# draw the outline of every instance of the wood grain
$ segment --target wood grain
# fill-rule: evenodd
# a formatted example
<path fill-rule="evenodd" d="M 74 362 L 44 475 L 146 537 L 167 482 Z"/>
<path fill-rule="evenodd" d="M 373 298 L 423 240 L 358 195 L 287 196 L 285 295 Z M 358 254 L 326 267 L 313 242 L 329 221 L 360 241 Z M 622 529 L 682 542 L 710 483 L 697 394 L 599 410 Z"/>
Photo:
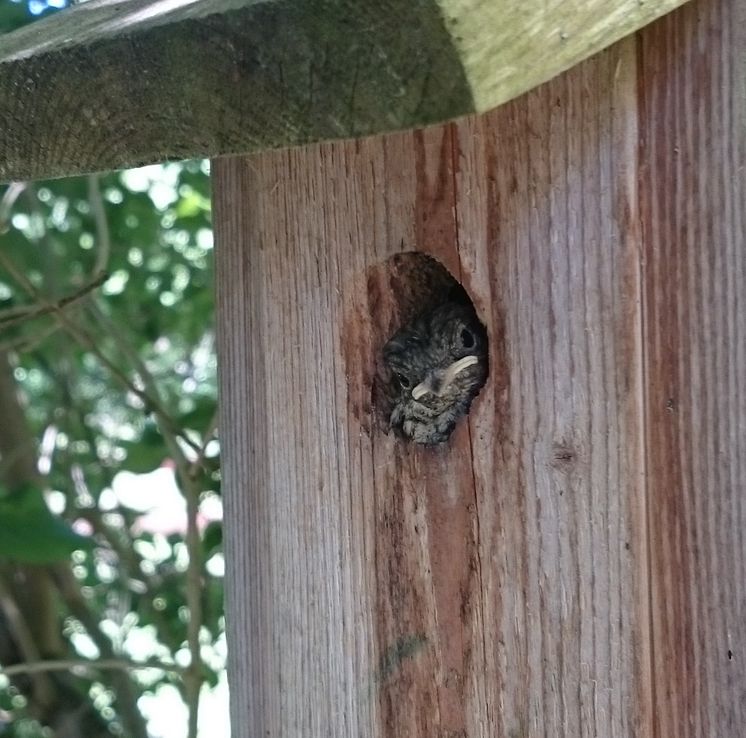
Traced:
<path fill-rule="evenodd" d="M 746 719 L 746 566 L 744 493 L 746 434 L 746 261 L 743 238 L 746 89 L 741 62 L 746 36 L 737 0 L 701 0 L 492 113 L 425 130 L 215 162 L 215 191 L 232 700 L 235 735 L 293 738 L 514 738 L 564 736 L 740 738 Z M 404 290 L 390 259 L 412 249 L 435 256 L 467 287 L 490 334 L 490 379 L 445 449 L 422 449 L 397 441 L 376 422 L 372 388 L 377 352 L 398 325 Z"/>
<path fill-rule="evenodd" d="M 497 112 L 448 127 L 214 162 L 226 516 L 234 730 L 237 736 L 486 737 L 641 735 L 651 723 L 646 537 L 642 441 L 640 315 L 636 202 L 635 47 L 626 42 Z M 408 446 L 366 421 L 376 352 L 395 328 L 396 298 L 375 275 L 396 252 L 414 249 L 434 255 L 468 288 L 491 334 L 491 375 L 470 416 L 443 450 Z"/>
<path fill-rule="evenodd" d="M 538 91 L 483 118 L 471 120 L 460 129 L 462 157 L 458 204 L 462 269 L 479 280 L 473 287 L 497 320 L 504 315 L 504 389 L 491 397 L 496 405 L 472 417 L 472 446 L 481 531 L 484 665 L 469 676 L 484 695 L 483 734 L 474 725 L 468 735 L 531 736 L 646 736 L 650 722 L 645 525 L 640 406 L 639 280 L 637 266 L 635 80 L 634 45 L 627 42 Z"/>
<path fill-rule="evenodd" d="M 647 471 L 650 519 L 653 648 L 656 737 L 742 736 L 746 725 L 746 373 L 746 253 L 744 241 L 746 130 L 743 57 L 746 41 L 743 5 L 733 0 L 699 2 L 645 31 L 640 37 L 641 155 L 646 165 L 641 169 L 645 319 L 644 326 Z"/>
<path fill-rule="evenodd" d="M 250 152 L 422 126 L 491 108 L 548 79 L 681 4 L 685 0 L 551 0 L 199 0 L 91 0 L 0 37 L 0 181 L 34 179 L 133 166 L 163 160 Z"/>

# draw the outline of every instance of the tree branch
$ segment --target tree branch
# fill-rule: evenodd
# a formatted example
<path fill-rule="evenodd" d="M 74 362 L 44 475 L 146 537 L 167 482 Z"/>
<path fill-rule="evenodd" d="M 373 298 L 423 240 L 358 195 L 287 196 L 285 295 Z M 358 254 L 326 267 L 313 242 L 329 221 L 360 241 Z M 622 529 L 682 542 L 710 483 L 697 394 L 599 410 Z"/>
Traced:
<path fill-rule="evenodd" d="M 22 353 L 33 350 L 58 331 L 61 327 L 58 323 L 53 323 L 40 330 L 35 330 L 33 336 L 20 336 L 16 338 L 4 341 L 0 341 L 0 352 L 7 353 L 11 352 Z"/>
<path fill-rule="evenodd" d="M 0 233 L 7 233 L 10 214 L 13 206 L 18 197 L 22 194 L 28 185 L 26 182 L 11 182 L 0 201 Z"/>
<path fill-rule="evenodd" d="M 114 361 L 108 358 L 98 346 L 95 340 L 85 329 L 78 325 L 60 308 L 44 299 L 40 291 L 16 267 L 12 260 L 0 250 L 0 263 L 28 294 L 34 298 L 40 305 L 47 307 L 64 330 L 83 347 L 92 352 L 123 385 L 143 402 L 146 407 L 157 416 L 162 433 L 167 429 L 170 433 L 181 437 L 177 425 L 160 403 L 157 395 L 153 396 L 133 383 Z M 196 445 L 189 439 L 185 439 L 190 445 Z"/>
<path fill-rule="evenodd" d="M 100 628 L 99 622 L 91 611 L 80 590 L 77 582 L 67 566 L 60 565 L 53 568 L 54 581 L 69 611 L 83 626 L 105 660 L 119 660 L 109 639 Z M 115 670 L 111 677 L 122 721 L 129 736 L 133 738 L 149 738 L 144 719 L 137 706 L 137 698 L 131 681 L 128 675 Z"/>
<path fill-rule="evenodd" d="M 38 660 L 40 656 L 34 637 L 12 594 L 10 587 L 6 583 L 4 577 L 0 571 L 0 605 L 8 622 L 13 637 L 23 658 L 27 660 Z M 52 702 L 54 689 L 52 684 L 45 675 L 34 674 L 33 679 L 35 698 L 39 700 L 41 704 L 46 705 Z"/>
<path fill-rule="evenodd" d="M 169 672 L 182 673 L 186 670 L 179 665 L 166 663 L 156 660 L 150 660 L 143 662 L 119 658 L 106 658 L 94 660 L 82 658 L 78 659 L 62 659 L 33 661 L 4 667 L 0 667 L 0 675 L 11 677 L 22 674 L 38 674 L 53 671 L 69 671 L 80 668 L 99 671 L 103 670 L 126 671 L 149 669 L 156 669 Z"/>
<path fill-rule="evenodd" d="M 186 577 L 186 596 L 189 618 L 187 629 L 187 638 L 190 655 L 190 664 L 183 676 L 189 714 L 187 738 L 197 738 L 200 693 L 203 680 L 203 668 L 199 639 L 202 622 L 202 576 L 201 543 L 197 521 L 200 491 L 196 485 L 194 469 L 203 460 L 206 443 L 204 439 L 201 446 L 194 444 L 168 416 L 156 409 L 155 413 L 160 429 L 176 465 L 177 474 L 187 505 L 187 520 L 186 545 L 189 555 L 189 559 Z M 147 394 L 156 400 L 155 408 L 162 407 L 158 385 L 148 367 L 136 351 L 132 350 L 130 342 L 122 336 L 122 331 L 97 305 L 92 305 L 91 309 L 110 334 L 119 337 L 118 345 L 129 358 L 139 375 Z M 110 234 L 101 196 L 98 179 L 95 175 L 89 177 L 89 197 L 95 218 L 99 248 L 97 268 L 104 268 L 108 260 L 110 245 Z M 176 440 L 180 437 L 197 453 L 195 465 L 190 465 Z"/>
<path fill-rule="evenodd" d="M 96 173 L 87 176 L 88 188 L 88 197 L 96 228 L 97 236 L 97 252 L 94 273 L 103 273 L 107 270 L 111 246 L 110 234 L 100 187 L 100 177 Z"/>
<path fill-rule="evenodd" d="M 0 329 L 7 329 L 13 325 L 51 313 L 60 311 L 82 299 L 106 281 L 108 275 L 100 272 L 89 282 L 73 293 L 64 297 L 53 303 L 46 303 L 15 307 L 0 312 Z"/>
<path fill-rule="evenodd" d="M 190 664 L 183 674 L 184 683 L 189 711 L 188 738 L 197 738 L 199 700 L 203 677 L 203 663 L 201 658 L 199 637 L 202 623 L 202 577 L 201 544 L 197 521 L 200 493 L 190 464 L 178 442 L 179 437 L 196 451 L 198 460 L 205 451 L 184 434 L 163 406 L 157 383 L 140 356 L 132 350 L 127 340 L 122 340 L 117 344 L 135 366 L 143 386 L 139 388 L 98 346 L 91 334 L 66 314 L 61 305 L 49 302 L 4 253 L 0 250 L 0 263 L 46 314 L 51 313 L 60 326 L 77 342 L 95 355 L 126 388 L 138 397 L 153 414 L 176 466 L 177 475 L 187 503 L 187 523 L 186 544 L 189 555 L 186 587 L 189 618 L 187 629 L 187 640 L 190 653 Z M 72 612 L 75 606 L 80 612 L 75 614 L 84 625 L 104 656 L 112 659 L 111 645 L 98 628 L 77 588 L 70 585 L 71 574 L 60 569 L 59 574 L 61 590 Z M 89 179 L 89 192 L 103 255 L 97 259 L 97 269 L 108 259 L 109 239 L 108 229 L 98 188 Z M 139 736 L 142 718 L 131 711 L 131 683 L 119 686 L 125 690 L 123 716 L 133 736 Z M 101 320 L 111 323 L 96 306 L 91 306 Z M 112 325 L 113 335 L 120 333 L 119 327 Z"/>

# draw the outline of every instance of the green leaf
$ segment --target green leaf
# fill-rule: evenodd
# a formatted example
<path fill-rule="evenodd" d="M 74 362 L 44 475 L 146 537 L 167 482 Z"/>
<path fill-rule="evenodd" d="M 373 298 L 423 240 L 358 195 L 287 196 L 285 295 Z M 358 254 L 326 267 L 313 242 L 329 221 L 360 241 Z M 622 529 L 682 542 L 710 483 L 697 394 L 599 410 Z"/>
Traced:
<path fill-rule="evenodd" d="M 67 559 L 73 551 L 92 547 L 93 543 L 91 539 L 75 533 L 65 521 L 51 513 L 45 504 L 41 491 L 32 485 L 28 485 L 10 495 L 0 498 L 0 557 L 26 563 L 50 563 Z"/>
<path fill-rule="evenodd" d="M 223 537 L 222 522 L 217 521 L 213 521 L 209 523 L 204 532 L 202 541 L 203 545 L 203 554 L 206 559 L 211 556 L 222 547 Z"/>
<path fill-rule="evenodd" d="M 204 397 L 195 397 L 192 409 L 187 412 L 180 415 L 178 419 L 181 427 L 188 428 L 201 432 L 205 431 L 208 427 L 216 411 L 216 404 L 214 395 Z"/>
<path fill-rule="evenodd" d="M 149 423 L 145 428 L 140 439 L 135 442 L 126 442 L 122 444 L 127 453 L 127 469 L 135 473 L 148 473 L 159 467 L 168 455 L 164 440 L 157 428 Z"/>
<path fill-rule="evenodd" d="M 204 212 L 210 212 L 210 200 L 199 193 L 185 186 L 185 192 L 179 201 L 176 207 L 177 215 L 182 218 L 193 217 Z"/>

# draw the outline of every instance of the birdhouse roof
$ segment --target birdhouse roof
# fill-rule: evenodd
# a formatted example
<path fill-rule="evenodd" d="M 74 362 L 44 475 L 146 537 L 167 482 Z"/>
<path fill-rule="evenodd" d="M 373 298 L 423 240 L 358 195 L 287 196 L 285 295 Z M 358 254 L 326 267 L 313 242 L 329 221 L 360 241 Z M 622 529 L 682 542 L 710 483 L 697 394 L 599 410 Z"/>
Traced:
<path fill-rule="evenodd" d="M 156 161 L 241 153 L 429 125 L 494 107 L 539 84 L 683 3 L 677 0 L 390 0 L 94 0 L 62 11 L 0 38 L 0 181 L 40 178 L 132 166 Z"/>

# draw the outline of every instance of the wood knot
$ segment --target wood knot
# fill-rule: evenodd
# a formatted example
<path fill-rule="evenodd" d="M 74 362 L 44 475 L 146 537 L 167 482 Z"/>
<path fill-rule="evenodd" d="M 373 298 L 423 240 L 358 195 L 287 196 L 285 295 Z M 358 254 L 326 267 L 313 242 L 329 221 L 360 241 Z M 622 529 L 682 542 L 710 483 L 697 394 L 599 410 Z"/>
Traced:
<path fill-rule="evenodd" d="M 552 450 L 552 455 L 551 464 L 553 468 L 567 472 L 576 466 L 579 458 L 579 453 L 575 446 L 566 442 L 554 442 Z"/>

